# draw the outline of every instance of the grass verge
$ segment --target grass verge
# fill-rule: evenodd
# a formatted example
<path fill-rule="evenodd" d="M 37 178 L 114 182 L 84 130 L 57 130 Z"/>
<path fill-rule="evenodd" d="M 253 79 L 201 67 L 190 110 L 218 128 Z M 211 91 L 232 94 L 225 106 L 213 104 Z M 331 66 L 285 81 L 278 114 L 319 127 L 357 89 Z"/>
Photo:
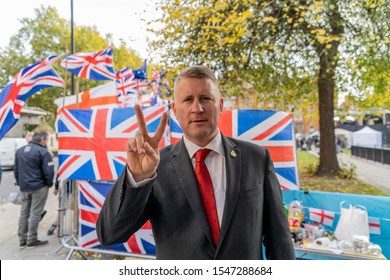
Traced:
<path fill-rule="evenodd" d="M 319 163 L 319 158 L 305 151 L 297 151 L 298 165 L 299 178 L 300 184 L 300 188 L 304 190 L 310 190 L 330 192 L 335 192 L 355 194 L 373 195 L 380 196 L 387 196 L 387 194 L 380 190 L 356 178 L 346 179 L 337 178 L 319 177 L 314 175 L 314 174 Z"/>

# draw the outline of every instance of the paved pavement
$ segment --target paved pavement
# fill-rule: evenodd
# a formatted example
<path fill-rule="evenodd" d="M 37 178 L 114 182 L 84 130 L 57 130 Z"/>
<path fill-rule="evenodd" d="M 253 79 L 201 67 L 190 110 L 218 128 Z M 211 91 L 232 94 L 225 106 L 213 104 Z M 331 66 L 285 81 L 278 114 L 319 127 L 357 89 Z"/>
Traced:
<path fill-rule="evenodd" d="M 49 244 L 37 248 L 29 249 L 19 249 L 19 241 L 17 233 L 19 215 L 20 213 L 20 205 L 15 205 L 9 202 L 0 206 L 0 260 L 65 260 L 68 252 L 65 248 L 61 249 L 58 254 L 54 253 L 61 247 L 55 232 L 52 236 L 47 236 L 47 232 L 57 215 L 58 202 L 57 197 L 52 194 L 52 187 L 49 191 L 49 197 L 45 208 L 47 212 L 39 226 L 38 237 L 41 240 L 48 240 Z"/>
<path fill-rule="evenodd" d="M 38 248 L 30 249 L 19 249 L 19 243 L 17 231 L 20 206 L 8 202 L 0 206 L 0 260 L 64 260 L 68 257 L 69 250 L 61 245 L 56 235 L 47 236 L 47 232 L 57 215 L 58 202 L 57 197 L 52 194 L 52 189 L 50 189 L 49 197 L 45 208 L 47 213 L 39 225 L 39 231 L 38 238 L 42 240 L 48 240 L 49 244 Z M 357 174 L 358 178 L 382 190 L 390 195 L 390 166 L 384 165 L 363 159 L 346 155 L 342 153 L 338 155 L 339 161 L 348 164 L 353 163 L 357 168 Z M 77 253 L 72 255 L 72 259 L 83 259 Z M 88 259 L 94 259 L 94 255 L 88 255 Z"/>
<path fill-rule="evenodd" d="M 379 189 L 389 195 L 390 195 L 390 166 L 368 160 L 354 156 L 349 156 L 339 152 L 338 156 L 339 164 L 344 163 L 349 164 L 353 163 L 356 167 L 357 178 Z"/>

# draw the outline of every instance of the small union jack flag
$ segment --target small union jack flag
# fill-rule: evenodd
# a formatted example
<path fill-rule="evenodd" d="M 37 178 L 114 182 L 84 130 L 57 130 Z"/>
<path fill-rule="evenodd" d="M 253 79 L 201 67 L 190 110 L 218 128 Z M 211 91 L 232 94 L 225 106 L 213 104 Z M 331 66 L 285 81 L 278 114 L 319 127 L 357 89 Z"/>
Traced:
<path fill-rule="evenodd" d="M 112 246 L 103 246 L 99 243 L 96 232 L 96 223 L 106 197 L 113 185 L 113 183 L 105 183 L 80 180 L 81 181 L 77 181 L 79 193 L 79 228 L 80 236 L 79 241 L 81 246 L 85 248 L 95 248 L 110 249 L 120 251 L 125 251 L 137 254 L 142 254 L 155 255 L 156 253 L 155 243 L 150 222 L 145 223 L 136 233 L 132 235 L 126 243 L 119 244 Z"/>
<path fill-rule="evenodd" d="M 297 162 L 293 137 L 292 115 L 284 112 L 274 111 L 250 110 L 226 110 L 222 112 L 219 128 L 222 133 L 227 136 L 251 142 L 260 146 L 267 148 L 270 152 L 275 168 L 276 175 L 282 189 L 289 190 L 298 189 Z M 175 143 L 182 138 L 183 133 L 173 112 L 171 112 L 170 130 L 171 128 L 172 143 Z"/>
<path fill-rule="evenodd" d="M 309 210 L 309 219 L 320 224 L 326 225 L 330 227 L 334 226 L 333 225 L 334 220 L 335 216 L 335 212 L 323 210 L 323 209 L 312 208 L 308 208 Z"/>
<path fill-rule="evenodd" d="M 136 80 L 133 72 L 130 67 L 126 67 L 126 68 L 119 70 L 116 75 L 116 84 L 117 92 L 119 107 L 121 108 L 130 107 L 134 107 L 135 104 L 139 104 L 139 91 L 137 85 L 137 80 Z"/>
<path fill-rule="evenodd" d="M 20 117 L 20 113 L 27 99 L 33 94 L 39 90 L 48 87 L 64 87 L 65 82 L 63 80 L 52 67 L 52 64 L 60 58 L 60 55 L 53 55 L 48 57 L 44 60 L 28 66 L 19 71 L 12 81 L 5 87 L 0 96 L 0 139 L 16 124 Z"/>
<path fill-rule="evenodd" d="M 146 79 L 136 79 L 136 87 L 138 95 L 150 94 L 149 93 L 149 84 Z"/>
<path fill-rule="evenodd" d="M 126 165 L 126 145 L 129 138 L 135 135 L 138 127 L 134 108 L 110 108 L 108 109 L 82 110 L 63 110 L 59 116 L 57 123 L 59 148 L 58 152 L 59 164 L 58 171 L 59 179 L 65 180 L 66 179 L 107 180 L 116 180 Z M 167 108 L 163 106 L 154 106 L 143 108 L 144 117 L 147 124 L 147 128 L 151 135 L 156 131 L 162 115 Z"/>
<path fill-rule="evenodd" d="M 98 80 L 115 80 L 116 74 L 113 67 L 113 51 L 112 47 L 108 47 L 108 48 L 101 51 L 95 52 L 83 52 L 70 55 L 61 62 L 61 66 L 65 68 L 69 72 L 79 77 L 87 79 Z"/>
<path fill-rule="evenodd" d="M 137 86 L 134 73 L 130 67 L 126 67 L 126 68 L 119 70 L 116 74 L 116 84 L 118 96 L 132 94 L 137 94 Z"/>

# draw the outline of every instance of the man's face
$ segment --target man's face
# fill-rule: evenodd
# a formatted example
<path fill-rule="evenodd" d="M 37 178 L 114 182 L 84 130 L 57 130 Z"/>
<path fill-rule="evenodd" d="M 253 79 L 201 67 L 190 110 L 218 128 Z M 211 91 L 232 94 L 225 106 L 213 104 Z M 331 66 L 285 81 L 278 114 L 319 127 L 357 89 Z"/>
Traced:
<path fill-rule="evenodd" d="M 41 138 L 40 143 L 42 146 L 47 147 L 48 138 Z"/>
<path fill-rule="evenodd" d="M 220 96 L 219 88 L 210 79 L 188 78 L 181 78 L 175 88 L 174 102 L 172 104 L 172 108 L 187 139 L 196 144 L 203 147 L 205 146 L 213 139 L 217 132 L 217 128 L 223 108 L 223 100 Z"/>

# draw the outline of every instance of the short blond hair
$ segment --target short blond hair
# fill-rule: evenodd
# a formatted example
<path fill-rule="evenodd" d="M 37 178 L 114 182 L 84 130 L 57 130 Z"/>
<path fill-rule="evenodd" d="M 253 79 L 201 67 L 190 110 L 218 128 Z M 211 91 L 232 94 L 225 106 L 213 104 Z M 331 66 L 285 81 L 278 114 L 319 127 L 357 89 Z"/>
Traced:
<path fill-rule="evenodd" d="M 186 68 L 175 78 L 174 88 L 182 78 L 191 78 L 208 79 L 212 81 L 219 88 L 217 79 L 212 71 L 208 67 L 201 65 L 194 65 Z"/>

